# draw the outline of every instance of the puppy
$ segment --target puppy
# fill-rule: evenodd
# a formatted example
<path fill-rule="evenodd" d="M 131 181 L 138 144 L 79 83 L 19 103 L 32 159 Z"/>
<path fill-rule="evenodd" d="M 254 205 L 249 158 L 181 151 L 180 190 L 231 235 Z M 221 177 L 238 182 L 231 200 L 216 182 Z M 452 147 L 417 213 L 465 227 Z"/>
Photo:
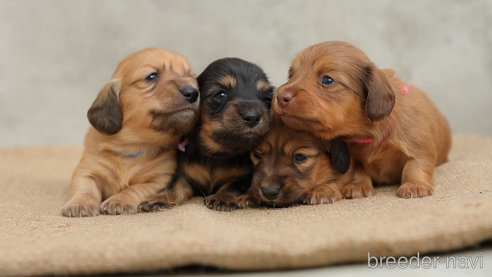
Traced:
<path fill-rule="evenodd" d="M 308 131 L 324 139 L 342 136 L 348 144 L 352 158 L 356 161 L 354 182 L 344 188 L 343 195 L 349 198 L 364 197 L 373 193 L 372 180 L 377 183 L 402 183 L 397 192 L 400 197 L 411 198 L 428 196 L 433 193 L 433 172 L 436 165 L 446 162 L 451 143 L 450 129 L 447 121 L 423 91 L 399 79 L 391 69 L 379 70 L 361 50 L 345 42 L 326 42 L 310 46 L 296 56 L 289 71 L 289 80 L 277 90 L 272 106 L 274 110 L 281 118 L 284 123 L 293 128 Z"/>
<path fill-rule="evenodd" d="M 273 88 L 261 68 L 253 64 L 237 58 L 223 58 L 212 63 L 197 77 L 201 93 L 200 114 L 199 122 L 194 130 L 188 138 L 188 144 L 185 152 L 181 154 L 179 173 L 173 185 L 167 188 L 158 195 L 149 199 L 140 205 L 141 211 L 149 211 L 182 203 L 194 195 L 206 196 L 205 203 L 207 207 L 217 210 L 231 210 L 236 208 L 237 196 L 246 192 L 251 183 L 252 166 L 249 156 L 250 151 L 254 149 L 268 131 L 270 122 L 269 113 L 273 92 Z"/>
<path fill-rule="evenodd" d="M 94 216 L 103 213 L 115 215 L 135 213 L 140 202 L 150 195 L 154 195 L 169 183 L 176 169 L 177 149 L 181 136 L 191 131 L 198 117 L 199 94 L 197 82 L 186 59 L 177 53 L 151 48 L 134 53 L 122 60 L 114 73 L 111 81 L 104 86 L 88 111 L 88 116 L 91 126 L 85 138 L 85 148 L 79 164 L 74 172 L 70 186 L 70 199 L 62 209 L 62 215 L 70 217 Z"/>
<path fill-rule="evenodd" d="M 326 143 L 308 132 L 291 129 L 278 120 L 273 122 L 271 130 L 255 150 L 250 153 L 254 166 L 254 171 L 252 184 L 246 195 L 240 197 L 239 206 L 256 206 L 260 204 L 276 207 L 283 207 L 301 203 L 310 204 L 327 204 L 342 199 L 342 190 L 343 186 L 350 183 L 352 175 L 350 168 L 350 158 L 346 144 L 342 140 L 336 139 Z"/>

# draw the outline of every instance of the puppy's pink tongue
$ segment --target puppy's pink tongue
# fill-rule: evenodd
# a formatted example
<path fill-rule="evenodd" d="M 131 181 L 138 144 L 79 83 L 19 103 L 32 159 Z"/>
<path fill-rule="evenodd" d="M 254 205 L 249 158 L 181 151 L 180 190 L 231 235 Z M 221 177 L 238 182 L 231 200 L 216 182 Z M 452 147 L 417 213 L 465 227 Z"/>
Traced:
<path fill-rule="evenodd" d="M 186 150 L 186 147 L 188 143 L 188 138 L 186 138 L 178 145 L 178 149 L 183 152 L 187 151 Z"/>

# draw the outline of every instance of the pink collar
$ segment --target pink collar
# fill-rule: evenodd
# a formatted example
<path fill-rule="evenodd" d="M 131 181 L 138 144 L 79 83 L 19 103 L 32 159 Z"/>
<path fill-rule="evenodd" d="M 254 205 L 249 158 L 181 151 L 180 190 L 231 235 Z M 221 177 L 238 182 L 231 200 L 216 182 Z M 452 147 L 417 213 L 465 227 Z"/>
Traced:
<path fill-rule="evenodd" d="M 373 138 L 369 137 L 370 138 L 359 139 L 353 140 L 356 142 L 362 144 L 368 143 L 372 143 L 373 142 Z"/>
<path fill-rule="evenodd" d="M 382 141 L 388 136 L 393 126 L 395 121 L 394 117 L 390 117 L 389 121 L 385 128 L 383 135 Z M 362 144 L 372 143 L 373 142 L 373 138 L 372 137 L 368 137 L 368 138 L 357 139 L 353 140 L 354 142 Z M 401 93 L 404 95 L 408 94 L 409 90 L 409 89 L 412 85 L 413 84 L 408 84 L 401 89 Z"/>

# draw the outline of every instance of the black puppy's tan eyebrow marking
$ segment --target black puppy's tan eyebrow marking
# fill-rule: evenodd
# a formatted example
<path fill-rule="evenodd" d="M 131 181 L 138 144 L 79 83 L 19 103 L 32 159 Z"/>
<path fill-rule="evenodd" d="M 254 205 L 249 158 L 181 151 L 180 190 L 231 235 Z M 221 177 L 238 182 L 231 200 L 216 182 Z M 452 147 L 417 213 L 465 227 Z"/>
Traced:
<path fill-rule="evenodd" d="M 218 83 L 223 86 L 227 88 L 231 88 L 236 86 L 237 82 L 236 78 L 230 75 L 227 75 L 219 79 Z"/>
<path fill-rule="evenodd" d="M 267 91 L 271 89 L 271 87 L 269 83 L 263 80 L 258 80 L 256 83 L 256 87 L 258 91 Z"/>

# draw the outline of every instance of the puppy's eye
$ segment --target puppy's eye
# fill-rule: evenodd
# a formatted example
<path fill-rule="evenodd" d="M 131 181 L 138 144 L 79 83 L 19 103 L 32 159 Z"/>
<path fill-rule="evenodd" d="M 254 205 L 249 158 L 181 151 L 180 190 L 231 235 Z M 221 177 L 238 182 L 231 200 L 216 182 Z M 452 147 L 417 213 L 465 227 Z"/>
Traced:
<path fill-rule="evenodd" d="M 157 79 L 158 78 L 158 74 L 155 72 L 153 73 L 152 73 L 145 78 L 145 80 L 151 82 L 149 81 L 153 81 Z"/>
<path fill-rule="evenodd" d="M 321 79 L 321 81 L 320 79 L 321 84 L 326 85 L 330 85 L 334 83 L 334 80 L 330 77 L 326 75 L 324 75 Z"/>
<path fill-rule="evenodd" d="M 256 151 L 253 151 L 253 156 L 258 159 L 261 159 L 263 156 L 260 152 Z"/>
<path fill-rule="evenodd" d="M 307 160 L 307 156 L 303 154 L 299 153 L 295 154 L 292 158 L 292 161 L 299 164 L 305 162 Z"/>
<path fill-rule="evenodd" d="M 265 97 L 263 100 L 263 102 L 267 104 L 269 107 L 271 105 L 272 101 L 272 97 Z"/>
<path fill-rule="evenodd" d="M 213 99 L 217 101 L 221 101 L 227 98 L 227 93 L 223 90 L 219 90 L 213 97 Z"/>

